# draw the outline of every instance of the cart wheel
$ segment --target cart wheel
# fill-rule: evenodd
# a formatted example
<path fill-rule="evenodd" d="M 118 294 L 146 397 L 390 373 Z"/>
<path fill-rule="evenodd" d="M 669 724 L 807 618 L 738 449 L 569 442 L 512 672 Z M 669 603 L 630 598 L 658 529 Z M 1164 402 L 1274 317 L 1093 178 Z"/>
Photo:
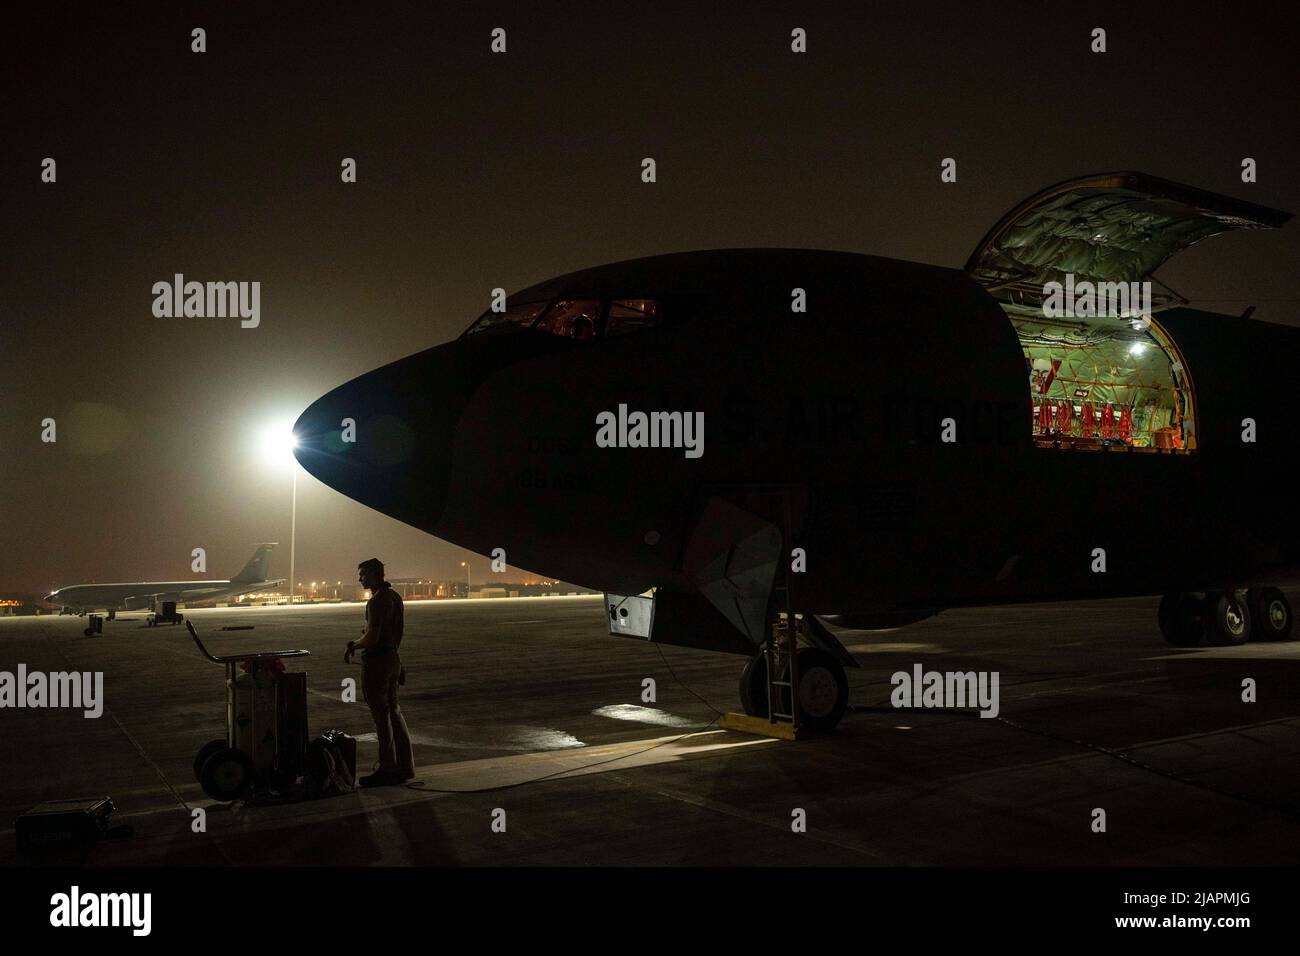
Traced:
<path fill-rule="evenodd" d="M 228 746 L 225 738 L 211 740 L 199 750 L 194 761 L 194 768 L 195 780 L 202 780 L 202 770 L 209 757 L 223 750 Z"/>
<path fill-rule="evenodd" d="M 229 802 L 246 795 L 252 791 L 254 773 L 252 761 L 243 751 L 227 747 L 211 755 L 202 768 L 199 781 L 205 793 L 211 798 L 220 802 Z"/>

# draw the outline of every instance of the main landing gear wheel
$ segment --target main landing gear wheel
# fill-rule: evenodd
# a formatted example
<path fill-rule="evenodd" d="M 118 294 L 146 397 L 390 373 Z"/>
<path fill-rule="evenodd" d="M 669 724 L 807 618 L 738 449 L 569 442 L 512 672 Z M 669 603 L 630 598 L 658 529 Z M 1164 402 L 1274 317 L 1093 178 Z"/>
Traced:
<path fill-rule="evenodd" d="M 1249 591 L 1249 602 L 1256 639 L 1274 641 L 1285 641 L 1290 639 L 1292 628 L 1292 616 L 1289 601 L 1281 591 L 1273 587 L 1258 588 Z"/>
<path fill-rule="evenodd" d="M 1163 596 L 1160 602 L 1158 616 L 1160 629 L 1168 644 L 1177 647 L 1197 647 L 1202 641 L 1206 631 L 1201 601 L 1194 595 L 1187 593 L 1171 593 Z"/>
<path fill-rule="evenodd" d="M 227 747 L 227 742 L 224 737 L 207 742 L 198 752 L 195 758 L 193 768 L 196 781 L 201 781 L 203 768 L 209 758 Z"/>
<path fill-rule="evenodd" d="M 243 751 L 233 748 L 223 748 L 209 757 L 201 769 L 199 781 L 205 793 L 214 800 L 221 802 L 230 802 L 251 793 L 253 787 L 254 769 L 251 759 Z"/>
<path fill-rule="evenodd" d="M 1251 637 L 1252 626 L 1250 609 L 1247 601 L 1242 599 L 1237 591 L 1210 591 L 1206 596 L 1204 606 L 1207 623 L 1207 636 L 1211 644 L 1217 646 L 1234 646 L 1246 643 Z"/>

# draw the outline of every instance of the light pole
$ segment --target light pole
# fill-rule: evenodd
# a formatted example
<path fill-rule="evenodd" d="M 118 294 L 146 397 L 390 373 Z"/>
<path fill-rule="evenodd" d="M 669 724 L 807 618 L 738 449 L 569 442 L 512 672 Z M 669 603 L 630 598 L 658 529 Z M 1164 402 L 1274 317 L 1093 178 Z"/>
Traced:
<path fill-rule="evenodd" d="M 292 477 L 289 596 L 289 605 L 294 604 L 296 583 L 296 496 L 298 464 L 293 452 L 297 445 L 297 439 L 293 432 L 294 419 L 288 419 L 263 427 L 258 437 L 261 455 L 267 464 L 273 468 L 290 468 Z"/>
<path fill-rule="evenodd" d="M 296 543 L 296 488 L 297 468 L 293 467 L 292 472 L 291 536 L 290 553 L 290 586 L 289 603 L 291 607 L 294 602 Z M 290 451 L 297 442 L 290 437 Z"/>
<path fill-rule="evenodd" d="M 471 572 L 469 564 L 467 561 L 460 561 L 461 566 L 466 568 L 467 578 L 467 592 L 466 597 L 469 598 L 471 586 Z"/>

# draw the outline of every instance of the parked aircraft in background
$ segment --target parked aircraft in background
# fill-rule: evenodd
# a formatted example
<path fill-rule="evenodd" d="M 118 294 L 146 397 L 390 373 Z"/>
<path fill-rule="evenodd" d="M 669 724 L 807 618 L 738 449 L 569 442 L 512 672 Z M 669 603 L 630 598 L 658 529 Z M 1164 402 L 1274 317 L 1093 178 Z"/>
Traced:
<path fill-rule="evenodd" d="M 287 579 L 268 579 L 270 555 L 276 543 L 256 545 L 256 551 L 239 573 L 228 580 L 118 583 L 73 585 L 53 591 L 43 599 L 46 603 L 60 608 L 62 612 L 81 614 L 101 610 L 108 611 L 111 619 L 118 610 L 158 610 L 162 605 L 213 599 L 265 590 L 282 583 Z"/>

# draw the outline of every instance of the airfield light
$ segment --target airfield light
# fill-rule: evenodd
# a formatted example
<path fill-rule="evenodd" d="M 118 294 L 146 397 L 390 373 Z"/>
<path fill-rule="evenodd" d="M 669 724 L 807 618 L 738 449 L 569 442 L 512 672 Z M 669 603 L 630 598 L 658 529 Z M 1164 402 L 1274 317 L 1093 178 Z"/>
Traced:
<path fill-rule="evenodd" d="M 295 462 L 293 451 L 297 446 L 298 442 L 293 430 L 293 420 L 285 419 L 264 426 L 257 435 L 257 442 L 260 455 L 265 463 L 277 468 L 287 468 L 293 466 Z"/>

